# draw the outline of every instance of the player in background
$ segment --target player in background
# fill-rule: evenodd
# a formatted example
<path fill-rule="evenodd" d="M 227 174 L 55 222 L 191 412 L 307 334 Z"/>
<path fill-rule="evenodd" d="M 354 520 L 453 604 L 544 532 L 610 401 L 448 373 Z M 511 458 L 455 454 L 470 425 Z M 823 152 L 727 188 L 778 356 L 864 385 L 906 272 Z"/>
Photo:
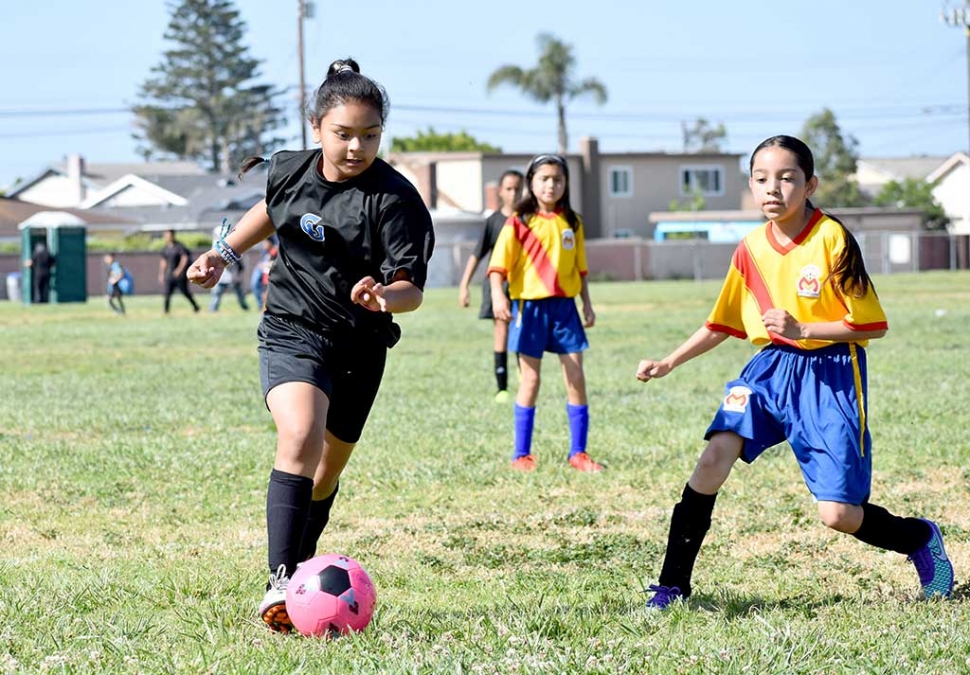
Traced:
<path fill-rule="evenodd" d="M 430 214 L 412 184 L 377 156 L 390 103 L 382 87 L 361 73 L 356 61 L 335 60 L 316 93 L 308 115 L 317 148 L 300 152 L 278 152 L 270 158 L 265 200 L 251 209 L 228 235 L 192 264 L 188 278 L 210 289 L 226 266 L 235 263 L 243 252 L 275 234 L 278 238 L 278 256 L 272 267 L 263 316 L 257 332 L 262 391 L 278 431 L 274 465 L 269 478 L 266 505 L 270 580 L 258 611 L 265 624 L 288 633 L 291 625 L 285 606 L 286 587 L 297 565 L 314 555 L 319 538 L 328 522 L 342 473 L 360 437 L 382 379 L 387 351 L 401 336 L 393 314 L 413 311 L 421 305 L 434 238 Z M 264 160 L 253 157 L 244 164 L 243 171 Z"/>
<path fill-rule="evenodd" d="M 539 155 L 530 162 L 525 175 L 527 193 L 499 234 L 488 266 L 493 310 L 496 320 L 510 322 L 508 349 L 518 354 L 520 382 L 514 408 L 514 450 L 512 466 L 515 470 L 532 471 L 537 467 L 531 448 L 543 353 L 548 351 L 559 355 L 567 392 L 567 413 L 571 436 L 568 464 L 581 472 L 599 472 L 604 468 L 586 453 L 589 424 L 589 412 L 582 354 L 588 347 L 585 329 L 595 324 L 595 315 L 589 293 L 582 219 L 570 206 L 568 165 L 560 155 Z M 577 294 L 582 299 L 584 320 L 580 319 L 575 300 Z M 503 288 L 503 280 L 507 280 L 511 306 Z"/>
<path fill-rule="evenodd" d="M 104 255 L 103 260 L 107 268 L 106 295 L 108 305 L 116 314 L 125 315 L 126 311 L 122 295 L 132 294 L 133 279 L 129 271 L 119 263 L 115 253 L 110 252 Z"/>
<path fill-rule="evenodd" d="M 815 208 L 809 200 L 818 185 L 811 150 L 801 141 L 788 135 L 763 140 L 751 156 L 749 186 L 768 222 L 750 234 L 738 245 L 720 295 L 706 323 L 664 359 L 640 361 L 636 378 L 645 382 L 666 376 L 677 367 L 719 345 L 730 336 L 747 339 L 762 349 L 746 364 L 739 377 L 726 385 L 724 398 L 704 436 L 708 442 L 672 514 L 666 552 L 658 583 L 646 605 L 661 610 L 692 593 L 691 580 L 695 560 L 709 527 L 717 493 L 739 458 L 750 464 L 767 449 L 787 440 L 791 445 L 824 525 L 873 546 L 905 555 L 915 564 L 925 597 L 951 596 L 954 576 L 938 525 L 928 519 L 897 516 L 870 501 L 872 453 L 867 413 L 867 343 L 886 334 L 889 326 L 855 239 L 839 221 Z"/>
<path fill-rule="evenodd" d="M 189 249 L 176 238 L 174 229 L 165 230 L 164 236 L 165 244 L 161 252 L 161 257 L 159 263 L 159 283 L 163 289 L 163 302 L 164 312 L 167 316 L 170 312 L 171 295 L 178 289 L 192 306 L 194 312 L 199 312 L 200 308 L 189 288 L 188 284 L 189 280 L 186 275 L 188 266 L 191 259 Z"/>
<path fill-rule="evenodd" d="M 501 175 L 498 186 L 498 197 L 501 207 L 490 215 L 486 221 L 478 244 L 467 263 L 459 287 L 459 306 L 468 307 L 470 303 L 469 290 L 470 281 L 478 266 L 480 261 L 488 259 L 503 226 L 521 197 L 522 191 L 523 176 L 519 171 L 508 170 Z M 495 402 L 504 403 L 508 401 L 508 322 L 496 320 L 492 309 L 491 288 L 487 273 L 483 283 L 481 306 L 479 312 L 479 319 L 492 319 L 494 327 L 493 339 L 494 359 L 494 370 L 497 388 Z"/>

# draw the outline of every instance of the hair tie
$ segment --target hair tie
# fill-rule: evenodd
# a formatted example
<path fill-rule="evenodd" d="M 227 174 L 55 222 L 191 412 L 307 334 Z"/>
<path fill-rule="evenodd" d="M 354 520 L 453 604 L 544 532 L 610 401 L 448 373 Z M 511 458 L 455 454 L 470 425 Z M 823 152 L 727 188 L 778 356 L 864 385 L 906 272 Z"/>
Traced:
<path fill-rule="evenodd" d="M 353 67 L 347 64 L 343 64 L 338 67 L 335 74 L 339 74 L 345 72 L 354 72 Z"/>

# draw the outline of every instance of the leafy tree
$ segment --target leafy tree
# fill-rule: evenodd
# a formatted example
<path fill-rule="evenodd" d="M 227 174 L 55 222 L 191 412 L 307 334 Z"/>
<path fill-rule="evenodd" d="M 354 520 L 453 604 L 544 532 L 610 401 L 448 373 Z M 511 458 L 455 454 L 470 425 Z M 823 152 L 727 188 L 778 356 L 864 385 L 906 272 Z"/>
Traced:
<path fill-rule="evenodd" d="M 283 139 L 266 135 L 286 124 L 281 110 L 273 100 L 281 93 L 269 85 L 247 84 L 258 77 L 259 60 L 250 57 L 243 41 L 245 26 L 231 0 L 182 0 L 169 3 L 171 18 L 164 37 L 174 45 L 165 52 L 162 62 L 152 68 L 152 75 L 142 85 L 140 93 L 141 102 L 133 108 L 140 129 L 135 138 L 143 144 L 138 150 L 147 158 L 157 154 L 207 162 L 212 172 L 228 171 L 250 155 L 267 153 L 282 143 Z"/>
<path fill-rule="evenodd" d="M 705 118 L 698 118 L 689 128 L 686 123 L 682 124 L 684 145 L 684 152 L 694 152 L 698 153 L 711 152 L 720 152 L 722 148 L 722 143 L 726 140 L 727 134 L 726 128 L 722 122 L 713 128 Z"/>
<path fill-rule="evenodd" d="M 668 207 L 668 211 L 674 212 L 681 211 L 703 211 L 706 205 L 706 199 L 703 193 L 698 188 L 692 188 L 689 193 L 685 196 L 683 201 L 676 199 L 670 201 Z"/>
<path fill-rule="evenodd" d="M 592 94 L 599 106 L 607 101 L 607 88 L 598 80 L 592 77 L 576 82 L 572 74 L 575 64 L 572 46 L 564 43 L 549 33 L 540 33 L 537 38 L 540 53 L 538 65 L 527 70 L 515 65 L 502 65 L 489 76 L 487 87 L 489 92 L 503 84 L 515 85 L 526 95 L 541 103 L 553 101 L 556 107 L 558 123 L 558 153 L 566 153 L 568 145 L 565 112 L 566 104 L 582 94 Z"/>
<path fill-rule="evenodd" d="M 418 130 L 415 137 L 392 137 L 391 152 L 443 151 L 497 153 L 501 152 L 501 148 L 479 141 L 463 130 L 458 133 L 437 133 L 430 125 L 427 132 Z"/>
<path fill-rule="evenodd" d="M 858 155 L 857 151 L 858 141 L 851 135 L 843 135 L 833 112 L 827 108 L 809 117 L 803 125 L 802 138 L 812 150 L 815 160 L 815 172 L 819 179 L 819 187 L 813 200 L 821 206 L 828 207 L 865 205 L 866 200 L 853 177 L 857 168 Z"/>
<path fill-rule="evenodd" d="M 923 210 L 924 214 L 923 228 L 927 230 L 945 231 L 950 221 L 944 209 L 936 200 L 932 193 L 935 184 L 922 180 L 907 178 L 901 182 L 891 181 L 884 185 L 878 194 L 874 197 L 873 203 L 880 206 L 891 206 L 899 208 L 914 208 Z"/>

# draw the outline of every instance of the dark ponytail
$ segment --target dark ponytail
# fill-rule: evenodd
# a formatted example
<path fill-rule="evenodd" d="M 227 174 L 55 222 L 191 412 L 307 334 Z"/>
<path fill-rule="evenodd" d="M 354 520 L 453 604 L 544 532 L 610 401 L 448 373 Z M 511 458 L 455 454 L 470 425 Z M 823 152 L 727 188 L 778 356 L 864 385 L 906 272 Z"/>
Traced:
<path fill-rule="evenodd" d="M 307 117 L 311 123 L 316 124 L 334 107 L 353 100 L 370 106 L 376 110 L 380 116 L 382 128 L 385 123 L 389 112 L 389 100 L 386 92 L 382 86 L 360 73 L 360 68 L 357 62 L 350 58 L 335 61 L 329 66 L 325 80 L 317 89 L 306 112 Z"/>
<path fill-rule="evenodd" d="M 855 237 L 841 221 L 830 214 L 826 213 L 827 217 L 840 225 L 845 243 L 844 247 L 830 272 L 830 277 L 841 295 L 862 298 L 867 294 L 870 288 L 874 289 L 874 285 L 865 267 L 862 251 Z M 814 208 L 809 200 L 809 207 Z"/>
<path fill-rule="evenodd" d="M 356 101 L 371 106 L 380 116 L 382 129 L 386 121 L 389 111 L 389 99 L 383 87 L 369 78 L 360 74 L 360 66 L 353 58 L 335 60 L 329 67 L 325 79 L 317 89 L 305 113 L 311 124 L 316 125 L 333 108 L 351 101 Z M 266 159 L 253 155 L 245 159 L 240 166 L 239 178 Z"/>
<path fill-rule="evenodd" d="M 841 295 L 860 298 L 866 295 L 870 288 L 875 288 L 866 269 L 861 249 L 855 237 L 841 221 L 826 212 L 826 216 L 840 225 L 845 243 L 842 253 L 836 261 L 829 277 Z M 754 157 L 762 150 L 769 147 L 779 147 L 789 151 L 796 157 L 796 162 L 805 175 L 806 182 L 814 176 L 814 157 L 809 147 L 801 139 L 785 135 L 777 135 L 769 138 L 760 143 L 752 153 L 749 168 L 749 174 L 753 169 Z M 814 211 L 816 207 L 807 199 L 806 206 Z"/>

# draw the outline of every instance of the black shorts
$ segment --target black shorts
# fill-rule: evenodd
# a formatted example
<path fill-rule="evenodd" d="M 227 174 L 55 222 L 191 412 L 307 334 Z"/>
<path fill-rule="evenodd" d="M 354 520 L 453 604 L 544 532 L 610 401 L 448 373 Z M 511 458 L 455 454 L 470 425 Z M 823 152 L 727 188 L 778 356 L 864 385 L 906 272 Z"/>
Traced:
<path fill-rule="evenodd" d="M 347 345 L 337 345 L 328 337 L 313 331 L 299 323 L 264 314 L 257 330 L 260 373 L 264 402 L 270 390 L 281 384 L 289 382 L 305 382 L 315 386 L 326 394 L 330 400 L 326 428 L 336 438 L 347 443 L 356 443 L 359 439 L 381 383 L 386 360 L 387 345 L 375 339 L 357 340 Z"/>
<path fill-rule="evenodd" d="M 482 293 L 483 293 L 481 306 L 478 317 L 481 319 L 495 319 L 492 307 L 490 279 L 489 281 L 488 275 L 486 275 L 483 285 Z M 508 298 L 508 283 L 503 280 L 503 290 Z"/>

